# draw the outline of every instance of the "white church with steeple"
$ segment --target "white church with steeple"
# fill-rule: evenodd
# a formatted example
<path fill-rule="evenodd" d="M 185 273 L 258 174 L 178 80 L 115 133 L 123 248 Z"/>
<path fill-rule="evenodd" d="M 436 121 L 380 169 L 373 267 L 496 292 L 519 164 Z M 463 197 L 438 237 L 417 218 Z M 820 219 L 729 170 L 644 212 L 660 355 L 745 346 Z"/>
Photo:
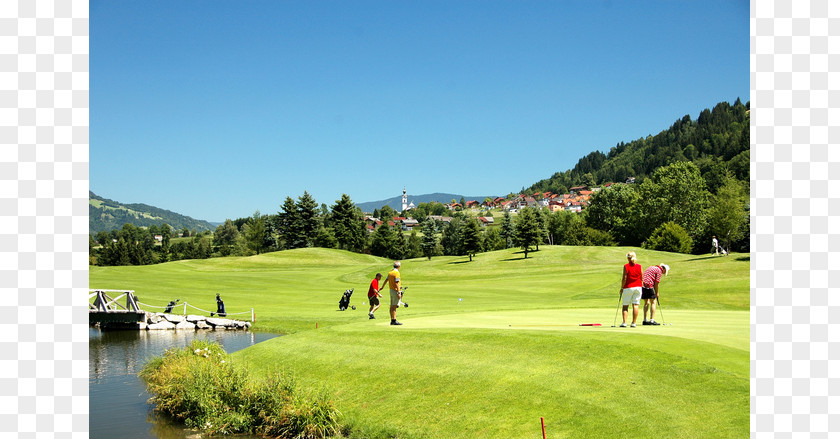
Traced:
<path fill-rule="evenodd" d="M 416 207 L 413 202 L 409 204 L 407 201 L 407 193 L 405 188 L 404 186 L 402 197 L 402 210 L 403 212 L 409 209 L 413 209 Z"/>

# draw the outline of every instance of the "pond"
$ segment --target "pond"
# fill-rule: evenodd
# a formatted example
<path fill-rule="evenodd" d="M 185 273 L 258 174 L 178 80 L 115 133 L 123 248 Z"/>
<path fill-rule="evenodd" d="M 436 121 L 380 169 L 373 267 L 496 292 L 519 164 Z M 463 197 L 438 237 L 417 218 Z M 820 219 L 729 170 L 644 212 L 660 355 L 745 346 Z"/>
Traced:
<path fill-rule="evenodd" d="M 162 355 L 167 348 L 187 346 L 192 340 L 199 338 L 217 342 L 223 346 L 226 352 L 232 353 L 278 335 L 245 331 L 187 331 L 177 330 L 104 331 L 94 328 L 89 328 L 89 438 L 149 438 L 170 439 L 197 438 L 196 433 L 153 413 L 148 400 L 150 396 L 145 390 L 145 385 L 137 375 L 146 362 L 153 357 Z M 239 438 L 252 438 L 257 436 L 235 436 Z"/>

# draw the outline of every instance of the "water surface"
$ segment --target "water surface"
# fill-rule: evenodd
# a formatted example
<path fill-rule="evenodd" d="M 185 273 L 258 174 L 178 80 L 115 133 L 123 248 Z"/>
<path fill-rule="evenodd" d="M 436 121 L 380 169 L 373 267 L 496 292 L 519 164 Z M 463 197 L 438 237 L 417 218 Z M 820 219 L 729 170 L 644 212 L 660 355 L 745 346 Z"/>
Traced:
<path fill-rule="evenodd" d="M 193 339 L 205 339 L 220 343 L 229 354 L 276 336 L 276 334 L 256 333 L 245 331 L 194 331 L 176 330 L 104 331 L 94 328 L 89 328 L 89 426 L 90 438 L 119 438 L 123 439 L 142 438 L 179 439 L 200 437 L 194 431 L 188 430 L 153 413 L 148 402 L 150 396 L 145 390 L 145 385 L 137 375 L 147 361 L 153 357 L 162 355 L 167 348 L 187 346 Z M 235 436 L 239 438 L 249 438 L 254 436 Z"/>

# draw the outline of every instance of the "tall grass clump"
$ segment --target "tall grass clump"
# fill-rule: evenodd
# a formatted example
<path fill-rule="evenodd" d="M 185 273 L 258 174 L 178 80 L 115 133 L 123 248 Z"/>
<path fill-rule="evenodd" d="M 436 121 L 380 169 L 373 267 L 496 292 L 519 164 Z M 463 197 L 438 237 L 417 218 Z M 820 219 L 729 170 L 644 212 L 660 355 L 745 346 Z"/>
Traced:
<path fill-rule="evenodd" d="M 218 343 L 195 339 L 188 347 L 167 350 L 163 356 L 154 358 L 145 365 L 139 374 L 146 384 L 156 411 L 182 422 L 187 426 L 211 434 L 250 433 L 276 437 L 310 439 L 336 436 L 341 430 L 340 413 L 323 393 L 315 395 L 302 392 L 291 378 L 278 373 L 264 380 L 252 380 L 246 371 L 231 362 L 228 355 Z"/>

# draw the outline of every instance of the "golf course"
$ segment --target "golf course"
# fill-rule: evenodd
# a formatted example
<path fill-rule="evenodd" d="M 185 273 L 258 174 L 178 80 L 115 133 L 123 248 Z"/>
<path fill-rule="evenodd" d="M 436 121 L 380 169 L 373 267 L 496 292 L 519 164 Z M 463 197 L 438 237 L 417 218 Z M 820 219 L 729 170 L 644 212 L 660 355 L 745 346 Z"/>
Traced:
<path fill-rule="evenodd" d="M 216 311 L 215 294 L 220 294 L 231 317 L 249 321 L 252 307 L 256 318 L 251 330 L 286 334 L 235 353 L 231 358 L 257 376 L 283 372 L 314 394 L 327 394 L 356 438 L 542 438 L 541 417 L 547 438 L 723 438 L 748 436 L 750 399 L 749 255 L 736 253 L 725 257 L 658 252 L 632 247 L 543 246 L 524 257 L 518 248 L 477 254 L 470 263 L 468 256 L 404 260 L 400 270 L 407 306 L 396 311 L 402 326 L 389 326 L 387 288 L 375 320 L 368 320 L 367 288 L 376 273 L 388 274 L 393 261 L 373 256 L 322 248 L 295 249 L 252 256 L 180 261 L 148 266 L 90 267 L 89 288 L 134 290 L 141 303 L 162 307 L 175 298 L 203 310 Z M 671 269 L 660 285 L 660 307 L 655 318 L 661 326 L 642 326 L 641 306 L 636 328 L 620 328 L 619 287 L 626 252 L 635 251 L 642 267 L 666 262 Z M 337 303 L 346 289 L 355 289 L 350 304 L 357 308 L 340 311 Z M 189 307 L 187 313 L 202 314 Z"/>

